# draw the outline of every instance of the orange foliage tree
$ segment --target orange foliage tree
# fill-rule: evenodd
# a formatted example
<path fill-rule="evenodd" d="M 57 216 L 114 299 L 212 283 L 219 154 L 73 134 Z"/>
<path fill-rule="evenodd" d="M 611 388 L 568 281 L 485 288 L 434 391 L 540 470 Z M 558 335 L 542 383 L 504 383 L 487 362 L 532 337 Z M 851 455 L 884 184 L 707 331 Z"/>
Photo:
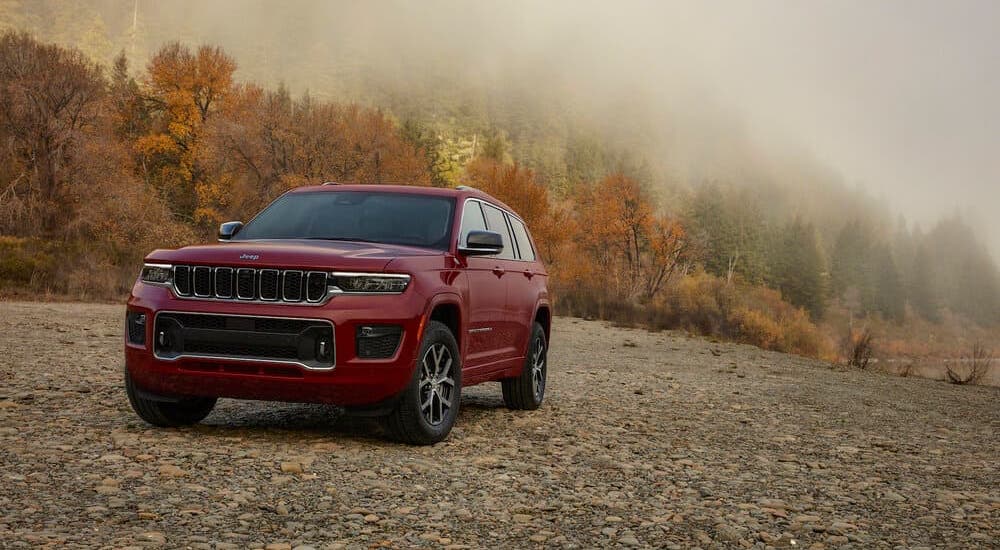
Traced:
<path fill-rule="evenodd" d="M 612 297 L 623 300 L 639 299 L 648 300 L 656 294 L 685 261 L 689 247 L 685 232 L 679 221 L 654 213 L 651 199 L 638 182 L 621 174 L 613 174 L 590 186 L 582 185 L 576 190 L 573 209 L 579 229 L 573 239 L 582 254 L 589 259 L 592 272 L 570 274 L 577 281 L 589 281 L 600 284 Z"/>
<path fill-rule="evenodd" d="M 430 181 L 424 153 L 404 140 L 393 122 L 381 111 L 358 106 L 316 101 L 307 96 L 294 101 L 284 88 L 270 92 L 253 85 L 238 87 L 232 94 L 224 112 L 209 124 L 206 141 L 206 160 L 214 181 L 225 182 L 227 192 L 206 201 L 215 222 L 227 217 L 252 214 L 282 192 L 292 187 L 329 181 L 348 183 L 390 183 L 428 185 Z"/>
<path fill-rule="evenodd" d="M 206 123 L 220 110 L 233 89 L 233 74 L 236 68 L 236 62 L 218 47 L 201 46 L 194 53 L 186 46 L 173 42 L 163 47 L 153 56 L 148 65 L 145 83 L 145 97 L 153 117 L 153 131 L 139 138 L 135 146 L 140 158 L 139 166 L 146 181 L 155 185 L 176 213 L 185 219 L 197 220 L 212 215 L 201 204 L 221 195 L 220 182 L 208 179 L 203 164 L 203 130 Z"/>
<path fill-rule="evenodd" d="M 513 209 L 526 223 L 531 231 L 542 258 L 553 268 L 558 268 L 565 258 L 564 251 L 569 236 L 574 232 L 572 223 L 564 208 L 550 202 L 549 193 L 545 186 L 536 181 L 534 172 L 517 164 L 505 164 L 492 158 L 480 157 L 469 163 L 461 180 L 463 184 L 469 185 L 485 192 L 501 200 Z"/>

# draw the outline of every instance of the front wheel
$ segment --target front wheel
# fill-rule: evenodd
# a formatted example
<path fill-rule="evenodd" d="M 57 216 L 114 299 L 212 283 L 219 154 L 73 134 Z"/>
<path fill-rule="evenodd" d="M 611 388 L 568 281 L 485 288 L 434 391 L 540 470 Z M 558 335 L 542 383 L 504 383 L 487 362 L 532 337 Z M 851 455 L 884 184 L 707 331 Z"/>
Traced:
<path fill-rule="evenodd" d="M 130 404 L 139 417 L 151 424 L 161 427 L 175 427 L 189 425 L 197 423 L 204 419 L 213 409 L 217 401 L 217 398 L 207 398 L 195 397 L 173 400 L 157 399 L 137 389 L 126 368 L 125 373 L 125 387 Z"/>
<path fill-rule="evenodd" d="M 547 344 L 544 328 L 537 322 L 533 324 L 532 333 L 525 364 L 519 376 L 502 380 L 501 383 L 504 402 L 508 408 L 518 410 L 535 410 L 541 405 L 544 398 L 547 376 Z"/>
<path fill-rule="evenodd" d="M 417 445 L 429 445 L 445 439 L 450 432 L 458 414 L 461 395 L 461 360 L 456 340 L 446 325 L 432 320 L 427 326 L 421 344 L 412 379 L 400 398 L 394 410 L 385 419 L 385 426 L 390 436 L 399 441 Z"/>

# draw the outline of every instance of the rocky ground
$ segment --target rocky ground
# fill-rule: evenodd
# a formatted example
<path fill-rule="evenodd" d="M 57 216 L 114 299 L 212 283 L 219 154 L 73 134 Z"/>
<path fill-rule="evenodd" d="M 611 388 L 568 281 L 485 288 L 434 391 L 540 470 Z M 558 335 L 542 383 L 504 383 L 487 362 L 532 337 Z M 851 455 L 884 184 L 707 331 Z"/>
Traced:
<path fill-rule="evenodd" d="M 601 323 L 559 317 L 555 322 L 546 405 L 536 412 L 507 412 L 495 384 L 466 389 L 458 425 L 447 442 L 431 447 L 408 447 L 383 441 L 370 421 L 337 420 L 328 408 L 308 405 L 223 401 L 201 426 L 188 429 L 153 429 L 130 411 L 121 386 L 121 306 L 0 302 L 0 546 L 256 548 L 329 547 L 572 547 L 761 548 L 996 547 L 1000 542 L 1000 387 L 956 387 L 930 380 L 845 371 L 825 364 L 739 345 L 712 343 L 678 334 L 611 328 Z"/>

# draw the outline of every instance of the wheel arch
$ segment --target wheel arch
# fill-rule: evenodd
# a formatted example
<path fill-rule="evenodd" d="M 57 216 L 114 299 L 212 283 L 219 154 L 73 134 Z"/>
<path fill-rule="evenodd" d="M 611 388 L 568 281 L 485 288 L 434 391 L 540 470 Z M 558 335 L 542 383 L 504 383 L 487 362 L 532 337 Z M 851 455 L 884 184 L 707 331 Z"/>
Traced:
<path fill-rule="evenodd" d="M 536 310 L 533 318 L 533 322 L 538 322 L 542 327 L 545 333 L 546 342 L 550 341 L 552 316 L 551 306 L 547 302 L 543 302 L 536 306 Z"/>
<path fill-rule="evenodd" d="M 436 295 L 430 302 L 425 313 L 425 322 L 436 321 L 440 322 L 447 326 L 452 333 L 458 345 L 460 354 L 464 357 L 466 344 L 462 329 L 466 322 L 465 313 L 461 306 L 460 298 L 457 294 L 446 293 Z"/>

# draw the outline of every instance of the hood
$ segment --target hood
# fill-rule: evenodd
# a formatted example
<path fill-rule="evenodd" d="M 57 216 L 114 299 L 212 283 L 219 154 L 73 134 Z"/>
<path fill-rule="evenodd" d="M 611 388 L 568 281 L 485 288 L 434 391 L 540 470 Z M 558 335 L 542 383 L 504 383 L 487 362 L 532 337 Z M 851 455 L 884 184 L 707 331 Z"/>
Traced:
<path fill-rule="evenodd" d="M 261 240 L 257 241 L 237 241 L 208 245 L 189 246 L 174 250 L 157 249 L 146 257 L 145 262 L 242 267 L 295 269 L 328 271 L 337 270 L 381 272 L 391 260 L 403 257 L 440 255 L 442 252 L 427 249 L 386 244 L 317 240 Z"/>

